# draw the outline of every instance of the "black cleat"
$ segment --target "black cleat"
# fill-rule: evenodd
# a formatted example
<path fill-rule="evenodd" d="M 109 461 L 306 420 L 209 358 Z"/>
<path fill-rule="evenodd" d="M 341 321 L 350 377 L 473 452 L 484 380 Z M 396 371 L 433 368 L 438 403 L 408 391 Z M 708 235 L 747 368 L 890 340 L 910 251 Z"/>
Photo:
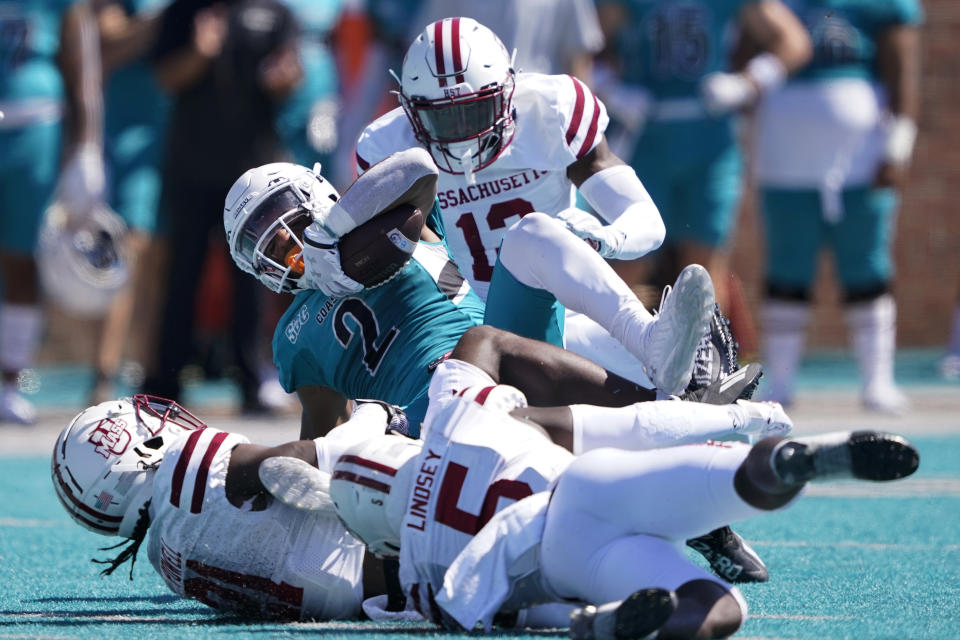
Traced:
<path fill-rule="evenodd" d="M 662 627 L 674 612 L 678 604 L 676 595 L 670 590 L 659 588 L 647 588 L 635 592 L 622 601 L 604 604 L 598 607 L 590 605 L 572 611 L 570 618 L 569 636 L 575 640 L 631 640 L 645 638 Z"/>
<path fill-rule="evenodd" d="M 714 573 L 730 583 L 755 583 L 768 581 L 769 573 L 759 555 L 747 544 L 745 540 L 729 527 L 725 526 L 699 537 L 688 540 L 687 545 L 705 557 Z"/>
<path fill-rule="evenodd" d="M 854 431 L 830 433 L 784 441 L 776 448 L 772 458 L 775 472 L 786 484 L 801 484 L 812 481 L 850 478 L 871 481 L 889 481 L 906 477 L 915 472 L 919 465 L 919 453 L 903 436 L 877 431 Z"/>

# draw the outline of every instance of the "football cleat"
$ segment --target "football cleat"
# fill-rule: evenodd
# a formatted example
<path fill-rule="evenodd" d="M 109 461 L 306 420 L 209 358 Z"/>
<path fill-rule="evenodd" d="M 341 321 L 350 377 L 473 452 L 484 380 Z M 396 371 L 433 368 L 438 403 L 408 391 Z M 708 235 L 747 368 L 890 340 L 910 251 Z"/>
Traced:
<path fill-rule="evenodd" d="M 738 400 L 751 398 L 758 385 L 763 374 L 762 364 L 757 363 L 749 363 L 730 374 L 721 376 L 705 387 L 690 389 L 680 397 L 685 400 L 717 405 L 732 404 Z"/>
<path fill-rule="evenodd" d="M 707 332 L 703 336 L 697 348 L 692 376 L 686 391 L 690 392 L 707 386 L 724 376 L 732 373 L 739 369 L 739 345 L 734 338 L 730 325 L 729 319 L 722 314 L 718 305 L 715 303 Z"/>
<path fill-rule="evenodd" d="M 714 573 L 730 583 L 747 583 L 766 582 L 769 578 L 768 570 L 759 556 L 742 538 L 727 525 L 714 530 L 709 533 L 687 541 L 687 546 L 697 551 L 706 559 Z"/>
<path fill-rule="evenodd" d="M 707 271 L 702 266 L 693 264 L 686 267 L 682 270 L 673 287 L 665 288 L 659 309 L 654 319 L 644 329 L 639 350 L 644 371 L 658 389 L 672 395 L 679 395 L 686 389 L 692 375 L 697 348 L 709 325 L 712 311 L 715 304 L 713 284 Z"/>
<path fill-rule="evenodd" d="M 678 607 L 677 597 L 672 591 L 660 588 L 647 588 L 635 592 L 623 600 L 598 606 L 590 605 L 573 610 L 570 616 L 569 637 L 578 640 L 620 640 L 645 638 L 662 627 Z"/>
<path fill-rule="evenodd" d="M 784 441 L 775 448 L 771 458 L 775 473 L 787 484 L 802 484 L 809 481 L 831 480 L 849 478 L 871 481 L 889 481 L 906 477 L 914 473 L 919 465 L 919 455 L 914 446 L 900 435 L 876 431 L 854 431 L 830 433 Z"/>

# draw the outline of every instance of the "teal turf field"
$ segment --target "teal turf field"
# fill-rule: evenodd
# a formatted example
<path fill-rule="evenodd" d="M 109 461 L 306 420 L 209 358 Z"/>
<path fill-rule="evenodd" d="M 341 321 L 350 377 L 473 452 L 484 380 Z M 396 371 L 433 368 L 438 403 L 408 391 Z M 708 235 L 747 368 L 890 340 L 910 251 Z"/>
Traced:
<path fill-rule="evenodd" d="M 820 386 L 809 378 L 793 412 L 797 433 L 872 426 L 905 434 L 921 451 L 920 469 L 911 479 L 889 484 L 844 483 L 815 485 L 790 509 L 735 526 L 763 556 L 771 572 L 771 582 L 741 588 L 750 606 L 750 617 L 736 637 L 803 640 L 960 640 L 960 385 L 905 384 L 916 409 L 904 418 L 879 418 L 858 411 L 850 386 Z M 385 626 L 368 623 L 269 624 L 220 616 L 203 605 L 171 596 L 142 553 L 130 582 L 127 566 L 102 579 L 90 558 L 111 558 L 117 552 L 96 550 L 112 541 L 74 526 L 58 504 L 50 484 L 48 451 L 71 412 L 50 402 L 39 426 L 29 429 L 0 424 L 0 638 L 142 638 L 151 640 L 215 638 L 256 639 L 320 636 L 356 640 L 456 635 L 439 633 L 426 624 Z M 242 421 L 212 406 L 208 413 L 197 407 L 196 412 L 215 426 L 244 432 L 257 441 L 278 442 L 295 438 L 296 418 L 288 417 L 273 421 Z M 565 636 L 561 631 L 506 635 L 513 637 Z"/>

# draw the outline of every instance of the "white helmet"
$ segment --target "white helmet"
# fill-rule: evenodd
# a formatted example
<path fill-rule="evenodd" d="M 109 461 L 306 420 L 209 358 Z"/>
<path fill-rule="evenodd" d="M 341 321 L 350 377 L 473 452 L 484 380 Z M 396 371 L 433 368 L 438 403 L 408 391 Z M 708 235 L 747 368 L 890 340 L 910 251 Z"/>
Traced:
<path fill-rule="evenodd" d="M 97 316 L 106 314 L 114 297 L 127 283 L 130 271 L 125 239 L 127 228 L 124 220 L 103 203 L 83 216 L 69 216 L 65 207 L 55 202 L 45 212 L 37 243 L 36 261 L 43 290 L 53 301 L 67 311 L 84 316 Z"/>
<path fill-rule="evenodd" d="M 380 557 L 397 555 L 400 547 L 400 529 L 410 492 L 415 460 L 422 447 L 422 441 L 399 435 L 384 435 L 351 447 L 338 459 L 334 466 L 330 484 L 330 495 L 345 526 L 353 535 L 364 542 L 370 552 Z"/>
<path fill-rule="evenodd" d="M 510 56 L 499 38 L 488 28 L 470 18 L 454 17 L 433 22 L 416 38 L 407 51 L 402 68 L 399 97 L 417 138 L 430 152 L 437 166 L 448 173 L 471 173 L 487 166 L 494 161 L 512 140 L 514 129 L 512 101 L 515 83 L 515 74 Z"/>
<path fill-rule="evenodd" d="M 332 185 L 319 174 L 319 163 L 312 170 L 296 164 L 280 162 L 267 164 L 247 171 L 235 182 L 226 196 L 224 208 L 224 227 L 232 259 L 240 269 L 255 276 L 273 292 L 290 292 L 297 288 L 298 277 L 303 274 L 302 239 L 303 231 L 313 220 L 314 213 L 327 209 L 340 198 Z"/>
<path fill-rule="evenodd" d="M 105 402 L 86 409 L 75 417 L 59 436 L 52 457 L 51 474 L 56 493 L 61 503 L 73 519 L 86 528 L 103 535 L 132 537 L 141 507 L 150 499 L 154 471 L 172 442 L 185 433 L 205 426 L 200 420 L 174 402 L 139 394 L 132 397 Z"/>

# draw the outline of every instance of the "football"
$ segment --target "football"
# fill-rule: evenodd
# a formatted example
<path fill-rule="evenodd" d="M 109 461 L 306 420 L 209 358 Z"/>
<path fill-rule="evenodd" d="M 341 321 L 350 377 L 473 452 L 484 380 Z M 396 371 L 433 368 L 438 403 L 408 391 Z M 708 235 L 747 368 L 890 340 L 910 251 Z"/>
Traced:
<path fill-rule="evenodd" d="M 344 235 L 338 243 L 342 270 L 346 275 L 368 288 L 376 287 L 388 281 L 406 264 L 413 252 L 419 239 L 424 222 L 424 216 L 419 209 L 409 204 L 402 204 L 377 216 Z"/>

